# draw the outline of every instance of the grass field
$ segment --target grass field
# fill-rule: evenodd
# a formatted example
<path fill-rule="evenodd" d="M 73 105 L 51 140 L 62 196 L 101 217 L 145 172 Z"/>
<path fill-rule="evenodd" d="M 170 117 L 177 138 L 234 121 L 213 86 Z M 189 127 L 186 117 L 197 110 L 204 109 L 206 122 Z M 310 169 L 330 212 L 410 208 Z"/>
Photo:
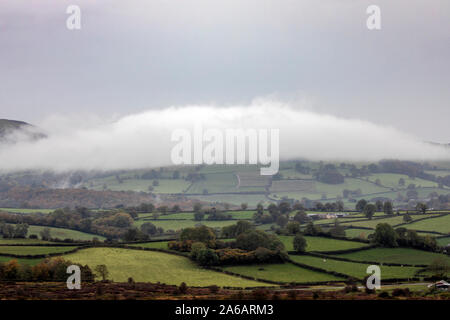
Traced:
<path fill-rule="evenodd" d="M 450 245 L 450 237 L 443 237 L 445 238 L 440 238 L 436 239 L 439 245 L 441 246 L 445 246 Z"/>
<path fill-rule="evenodd" d="M 20 258 L 13 258 L 4 256 L 0 256 L 0 263 L 6 263 L 12 260 L 16 260 L 20 265 L 28 265 L 33 266 L 43 261 L 45 259 L 38 259 Z"/>
<path fill-rule="evenodd" d="M 92 234 L 90 234 L 74 230 L 61 228 L 48 227 L 42 226 L 30 225 L 28 231 L 28 235 L 36 235 L 40 238 L 40 233 L 43 229 L 48 228 L 50 229 L 50 236 L 53 238 L 65 239 L 68 238 L 80 241 L 87 240 L 91 240 L 94 238 L 101 240 L 106 240 L 103 236 Z"/>
<path fill-rule="evenodd" d="M 115 191 L 124 191 L 147 192 L 149 191 L 149 187 L 152 187 L 152 193 L 182 193 L 190 186 L 190 182 L 183 179 L 157 179 L 160 185 L 156 186 L 153 186 L 153 180 L 147 179 L 123 178 L 120 183 L 115 176 L 110 176 L 105 178 L 92 180 L 92 185 L 89 184 L 85 186 L 93 190 L 104 190 L 104 185 L 108 190 Z"/>
<path fill-rule="evenodd" d="M 376 173 L 378 174 L 373 174 L 368 177 L 370 181 L 375 182 L 378 178 L 380 181 L 382 186 L 393 188 L 398 188 L 405 189 L 409 184 L 414 184 L 418 187 L 437 187 L 438 185 L 436 182 L 425 180 L 418 178 L 413 179 L 408 177 L 407 175 L 387 173 Z M 405 186 L 399 186 L 398 182 L 402 177 L 405 181 Z"/>
<path fill-rule="evenodd" d="M 356 238 L 367 239 L 368 236 L 374 232 L 373 230 L 361 229 L 350 228 L 345 230 L 346 236 L 347 237 L 352 238 Z"/>
<path fill-rule="evenodd" d="M 361 279 L 368 275 L 367 270 L 368 264 L 350 262 L 327 259 L 304 255 L 300 256 L 292 255 L 290 257 L 293 261 L 329 271 L 333 271 L 348 275 L 356 278 Z M 386 279 L 393 278 L 412 278 L 420 268 L 410 267 L 403 267 L 381 266 L 381 276 Z"/>
<path fill-rule="evenodd" d="M 0 237 L 0 245 L 9 244 L 31 244 L 29 245 L 36 244 L 51 244 L 52 242 L 40 240 L 38 239 L 31 239 L 27 238 L 23 239 L 1 239 Z"/>
<path fill-rule="evenodd" d="M 343 227 L 344 226 L 348 226 L 350 225 L 356 227 L 362 227 L 371 228 L 375 229 L 378 224 L 382 223 L 386 223 L 392 226 L 393 226 L 404 223 L 403 218 L 403 216 L 399 216 L 395 215 L 395 216 L 383 218 L 361 221 L 358 222 L 346 221 L 341 222 Z M 411 218 L 414 220 L 425 217 L 421 215 L 411 215 Z M 412 227 L 412 223 L 409 224 L 404 226 L 410 229 L 415 229 Z"/>
<path fill-rule="evenodd" d="M 196 182 L 192 184 L 187 193 L 190 194 L 194 193 L 198 194 L 202 194 L 206 189 L 210 193 L 240 192 L 237 187 L 238 183 L 238 179 L 234 173 L 216 173 L 214 174 L 208 174 L 205 176 L 205 180 L 201 180 Z"/>
<path fill-rule="evenodd" d="M 234 205 L 239 205 L 246 202 L 249 206 L 254 207 L 259 203 L 263 203 L 265 206 L 269 204 L 268 200 L 264 194 L 238 194 L 234 195 L 230 194 L 224 194 L 222 195 L 213 195 L 191 196 L 187 195 L 186 197 L 189 199 L 194 199 L 202 201 L 210 202 L 211 204 L 222 203 L 228 203 Z"/>
<path fill-rule="evenodd" d="M 333 256 L 350 259 L 357 261 L 372 261 L 382 263 L 391 263 L 415 265 L 429 265 L 435 258 L 441 257 L 445 259 L 450 263 L 450 257 L 446 256 L 442 254 L 407 248 L 375 248 L 372 249 L 349 253 L 336 255 Z"/>
<path fill-rule="evenodd" d="M 0 212 L 20 213 L 26 213 L 24 214 L 33 213 L 42 213 L 46 214 L 54 211 L 54 209 L 34 209 L 16 208 L 0 208 Z"/>
<path fill-rule="evenodd" d="M 431 219 L 427 219 L 422 221 L 414 222 L 408 225 L 409 230 L 410 229 L 426 231 L 431 231 L 440 232 L 446 234 L 450 234 L 450 214 L 444 215 L 446 216 Z"/>
<path fill-rule="evenodd" d="M 159 215 L 158 219 L 161 220 L 168 220 L 166 219 L 175 220 L 183 220 L 187 219 L 192 220 L 194 219 L 194 212 L 182 212 L 178 213 L 174 213 L 163 215 Z M 256 211 L 249 210 L 251 211 L 229 211 L 224 213 L 229 214 L 231 215 L 233 219 L 252 219 L 255 212 Z M 143 213 L 139 214 L 139 219 L 143 219 L 147 218 L 149 219 L 153 219 L 153 213 Z M 205 218 L 209 217 L 205 214 Z"/>
<path fill-rule="evenodd" d="M 432 170 L 428 171 L 424 171 L 427 173 L 434 175 L 438 177 L 444 177 L 450 175 L 450 170 Z"/>
<path fill-rule="evenodd" d="M 146 220 L 138 220 L 134 222 L 135 227 L 139 227 L 146 222 L 150 222 L 157 227 L 161 227 L 165 230 L 174 230 L 174 231 L 202 224 L 212 228 L 221 228 L 225 226 L 231 225 L 236 223 L 236 220 L 215 221 L 201 220 L 203 221 L 185 220 L 150 220 L 152 221 Z"/>
<path fill-rule="evenodd" d="M 320 272 L 313 271 L 296 266 L 290 263 L 286 263 L 282 264 L 268 264 L 244 266 L 231 266 L 222 268 L 222 269 L 243 275 L 250 276 L 260 279 L 268 280 L 287 283 L 294 282 L 300 283 L 313 282 L 339 281 L 344 279 Z"/>
<path fill-rule="evenodd" d="M 255 281 L 247 280 L 237 277 L 227 275 L 217 272 L 200 268 L 187 258 L 165 253 L 113 248 L 91 248 L 89 249 L 84 249 L 72 254 L 65 255 L 64 258 L 77 263 L 86 264 L 93 268 L 97 265 L 104 264 L 106 265 L 110 273 L 109 279 L 118 282 L 126 282 L 130 276 L 137 282 L 150 282 L 155 283 L 159 282 L 169 284 L 179 285 L 183 282 L 190 286 L 207 286 L 211 285 L 241 287 L 267 286 L 268 285 Z"/>
<path fill-rule="evenodd" d="M 150 242 L 144 243 L 130 244 L 130 246 L 146 248 L 151 248 L 164 249 L 168 250 L 168 242 L 170 241 L 160 241 L 158 242 Z"/>
<path fill-rule="evenodd" d="M 41 246 L 0 246 L 0 255 L 3 254 L 27 255 L 39 255 L 55 253 L 62 253 L 70 251 L 78 247 L 75 246 L 63 246 L 59 247 Z"/>
<path fill-rule="evenodd" d="M 304 236 L 307 242 L 307 246 L 306 250 L 319 252 L 324 251 L 334 251 L 365 247 L 369 244 L 359 242 L 343 240 L 339 240 L 330 238 L 318 237 Z M 278 236 L 283 243 L 287 251 L 293 251 L 293 240 L 294 236 Z"/>

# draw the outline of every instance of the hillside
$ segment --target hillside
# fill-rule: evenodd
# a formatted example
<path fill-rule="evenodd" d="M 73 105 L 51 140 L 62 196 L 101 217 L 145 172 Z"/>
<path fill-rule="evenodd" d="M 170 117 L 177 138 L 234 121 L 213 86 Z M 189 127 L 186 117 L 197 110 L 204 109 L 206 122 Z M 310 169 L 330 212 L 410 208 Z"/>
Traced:
<path fill-rule="evenodd" d="M 10 135 L 19 132 L 24 135 L 24 138 L 30 140 L 35 140 L 40 139 L 46 137 L 43 133 L 39 131 L 39 129 L 28 123 L 21 121 L 4 119 L 0 119 L 0 142 L 15 142 L 15 139 L 10 137 Z"/>

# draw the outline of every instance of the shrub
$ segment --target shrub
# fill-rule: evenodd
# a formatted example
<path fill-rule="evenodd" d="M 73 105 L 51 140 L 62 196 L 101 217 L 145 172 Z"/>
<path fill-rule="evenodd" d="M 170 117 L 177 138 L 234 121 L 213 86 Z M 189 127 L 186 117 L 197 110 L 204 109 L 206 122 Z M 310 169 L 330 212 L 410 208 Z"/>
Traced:
<path fill-rule="evenodd" d="M 306 239 L 300 234 L 298 234 L 294 237 L 293 242 L 294 250 L 297 252 L 305 252 L 307 245 Z"/>
<path fill-rule="evenodd" d="M 394 297 L 398 297 L 402 296 L 409 297 L 411 293 L 409 289 L 410 288 L 400 289 L 402 288 L 397 288 L 393 290 L 392 295 Z"/>
<path fill-rule="evenodd" d="M 268 299 L 269 295 L 269 291 L 267 289 L 259 288 L 252 291 L 252 295 L 255 300 L 264 300 Z"/>
<path fill-rule="evenodd" d="M 185 294 L 187 292 L 188 288 L 188 287 L 185 282 L 182 282 L 178 288 L 178 292 L 181 294 Z"/>

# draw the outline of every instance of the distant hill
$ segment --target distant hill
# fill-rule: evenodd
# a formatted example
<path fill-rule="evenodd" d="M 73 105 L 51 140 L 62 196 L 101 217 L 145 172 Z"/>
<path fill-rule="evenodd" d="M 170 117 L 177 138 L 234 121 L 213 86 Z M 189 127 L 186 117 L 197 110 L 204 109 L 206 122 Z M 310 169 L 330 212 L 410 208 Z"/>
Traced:
<path fill-rule="evenodd" d="M 11 134 L 18 133 L 22 134 L 23 138 L 30 140 L 36 140 L 47 137 L 46 135 L 39 131 L 39 129 L 32 125 L 28 123 L 21 121 L 4 119 L 0 119 L 0 142 L 15 142 L 15 138 L 11 138 Z"/>

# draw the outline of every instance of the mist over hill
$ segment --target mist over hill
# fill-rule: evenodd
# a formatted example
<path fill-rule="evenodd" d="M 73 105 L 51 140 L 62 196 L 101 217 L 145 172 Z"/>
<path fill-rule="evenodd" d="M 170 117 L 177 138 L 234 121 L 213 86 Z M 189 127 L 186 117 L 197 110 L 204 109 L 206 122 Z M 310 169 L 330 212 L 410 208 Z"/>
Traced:
<path fill-rule="evenodd" d="M 23 121 L 4 119 L 0 119 L 0 143 L 7 144 L 20 142 L 27 141 L 36 141 L 40 139 L 47 137 L 40 129 L 28 123 Z"/>

